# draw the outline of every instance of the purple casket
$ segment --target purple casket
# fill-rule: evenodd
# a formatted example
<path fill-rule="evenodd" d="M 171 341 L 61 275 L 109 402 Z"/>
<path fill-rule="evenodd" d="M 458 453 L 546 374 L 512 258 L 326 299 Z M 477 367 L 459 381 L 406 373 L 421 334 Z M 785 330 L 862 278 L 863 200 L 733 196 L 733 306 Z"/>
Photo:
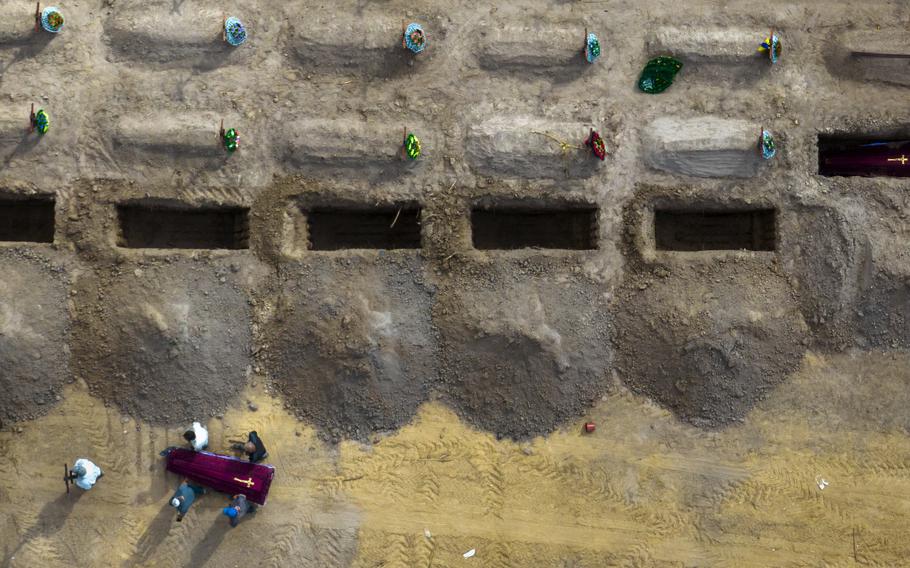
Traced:
<path fill-rule="evenodd" d="M 198 452 L 181 448 L 174 448 L 166 455 L 166 466 L 167 470 L 187 478 L 199 484 L 230 495 L 243 494 L 252 502 L 264 506 L 275 471 L 273 466 L 252 463 L 233 457 L 216 454 L 204 451 Z"/>
<path fill-rule="evenodd" d="M 900 140 L 875 142 L 845 141 L 825 141 L 819 140 L 819 174 L 827 176 L 873 176 L 910 177 L 910 141 Z"/>

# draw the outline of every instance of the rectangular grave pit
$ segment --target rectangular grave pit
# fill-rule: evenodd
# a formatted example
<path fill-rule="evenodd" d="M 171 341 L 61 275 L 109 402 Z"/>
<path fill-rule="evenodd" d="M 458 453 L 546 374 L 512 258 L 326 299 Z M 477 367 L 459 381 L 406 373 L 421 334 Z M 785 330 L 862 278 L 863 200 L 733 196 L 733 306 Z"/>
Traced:
<path fill-rule="evenodd" d="M 18 198 L 5 196 L 0 199 L 0 242 L 23 242 L 50 243 L 54 242 L 55 222 L 55 200 L 51 198 Z"/>
<path fill-rule="evenodd" d="M 512 250 L 532 248 L 568 250 L 597 250 L 597 208 L 593 206 L 557 206 L 551 207 L 535 206 L 507 205 L 480 208 L 476 206 L 471 212 L 471 222 L 472 242 L 475 249 L 482 250 Z"/>
<path fill-rule="evenodd" d="M 710 210 L 654 209 L 654 228 L 656 249 L 663 251 L 686 252 L 737 250 L 760 251 L 775 251 L 777 246 L 776 225 L 776 210 L 767 208 L 757 209 Z"/>
<path fill-rule="evenodd" d="M 119 229 L 118 246 L 126 248 L 179 249 L 220 249 L 237 250 L 249 248 L 249 209 L 240 207 L 190 207 L 175 205 L 143 204 L 122 204 L 117 206 Z"/>
<path fill-rule="evenodd" d="M 818 174 L 827 177 L 841 176 L 846 177 L 910 177 L 910 135 L 893 134 L 885 136 L 846 134 L 829 135 L 820 133 L 817 140 L 818 156 Z"/>
<path fill-rule="evenodd" d="M 360 207 L 314 207 L 303 211 L 306 217 L 308 237 L 307 247 L 314 251 L 338 251 L 352 249 L 371 249 L 388 250 L 421 248 L 420 207 L 415 204 L 403 204 L 398 206 Z"/>

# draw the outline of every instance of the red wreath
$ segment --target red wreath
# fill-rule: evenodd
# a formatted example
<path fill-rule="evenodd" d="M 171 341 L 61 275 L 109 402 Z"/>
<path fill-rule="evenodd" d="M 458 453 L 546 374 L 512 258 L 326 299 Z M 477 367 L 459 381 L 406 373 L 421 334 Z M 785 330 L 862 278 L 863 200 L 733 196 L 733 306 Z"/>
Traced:
<path fill-rule="evenodd" d="M 595 131 L 592 128 L 589 136 L 584 145 L 590 146 L 595 156 L 604 161 L 607 152 L 605 143 L 602 137 Z"/>

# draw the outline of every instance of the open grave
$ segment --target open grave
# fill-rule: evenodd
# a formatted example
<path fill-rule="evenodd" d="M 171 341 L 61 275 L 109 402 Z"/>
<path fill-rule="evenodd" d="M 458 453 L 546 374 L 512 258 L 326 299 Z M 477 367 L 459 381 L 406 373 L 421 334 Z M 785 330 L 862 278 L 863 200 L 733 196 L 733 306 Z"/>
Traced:
<path fill-rule="evenodd" d="M 25 242 L 50 243 L 54 242 L 55 222 L 55 201 L 53 197 L 31 198 L 13 198 L 4 195 L 0 200 L 0 242 Z"/>
<path fill-rule="evenodd" d="M 474 248 L 482 250 L 505 250 L 529 248 L 582 250 L 597 249 L 597 207 L 570 206 L 565 204 L 555 204 L 551 206 L 510 204 L 486 207 L 474 207 L 471 212 L 471 227 L 472 241 Z"/>
<path fill-rule="evenodd" d="M 313 208 L 306 211 L 308 234 L 308 249 L 320 251 L 332 251 L 350 249 L 416 249 L 421 247 L 420 208 L 415 204 L 404 204 L 398 207 L 388 206 L 369 208 Z"/>
<path fill-rule="evenodd" d="M 732 210 L 704 210 L 654 209 L 654 229 L 656 250 L 673 251 L 741 250 L 762 251 L 772 251 L 776 249 L 776 211 L 772 209 Z"/>
<path fill-rule="evenodd" d="M 823 176 L 906 177 L 910 177 L 910 136 L 889 136 L 837 135 L 818 134 L 818 173 Z"/>
<path fill-rule="evenodd" d="M 174 204 L 141 202 L 117 205 L 117 213 L 119 225 L 118 246 L 127 248 L 198 249 L 249 249 L 249 209 L 237 207 L 187 207 Z"/>

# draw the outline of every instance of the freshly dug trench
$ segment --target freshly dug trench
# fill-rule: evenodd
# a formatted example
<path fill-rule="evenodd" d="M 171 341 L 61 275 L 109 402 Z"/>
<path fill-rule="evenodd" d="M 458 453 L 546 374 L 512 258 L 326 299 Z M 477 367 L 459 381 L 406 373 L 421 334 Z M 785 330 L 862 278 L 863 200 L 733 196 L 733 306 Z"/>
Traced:
<path fill-rule="evenodd" d="M 369 210 L 313 209 L 306 213 L 308 232 L 308 244 L 310 249 L 327 251 L 351 249 L 415 249 L 421 247 L 420 209 L 416 207 L 389 207 Z"/>
<path fill-rule="evenodd" d="M 656 247 L 659 250 L 678 251 L 733 250 L 772 251 L 776 249 L 776 212 L 771 209 L 749 210 L 701 211 L 667 210 L 657 209 L 654 213 L 654 227 Z"/>
<path fill-rule="evenodd" d="M 0 241 L 13 242 L 37 242 L 50 243 L 54 241 L 55 216 L 55 202 L 52 198 L 40 199 L 0 199 Z"/>
<path fill-rule="evenodd" d="M 492 208 L 475 208 L 471 214 L 471 225 L 473 246 L 477 249 L 486 250 L 504 250 L 532 248 L 588 250 L 597 248 L 597 208 L 568 209 L 555 207 L 551 209 L 540 208 L 494 207 Z"/>
<path fill-rule="evenodd" d="M 249 210 L 244 208 L 181 208 L 135 204 L 124 204 L 117 207 L 120 231 L 118 245 L 122 247 L 133 248 L 225 249 L 247 249 L 249 238 Z"/>

